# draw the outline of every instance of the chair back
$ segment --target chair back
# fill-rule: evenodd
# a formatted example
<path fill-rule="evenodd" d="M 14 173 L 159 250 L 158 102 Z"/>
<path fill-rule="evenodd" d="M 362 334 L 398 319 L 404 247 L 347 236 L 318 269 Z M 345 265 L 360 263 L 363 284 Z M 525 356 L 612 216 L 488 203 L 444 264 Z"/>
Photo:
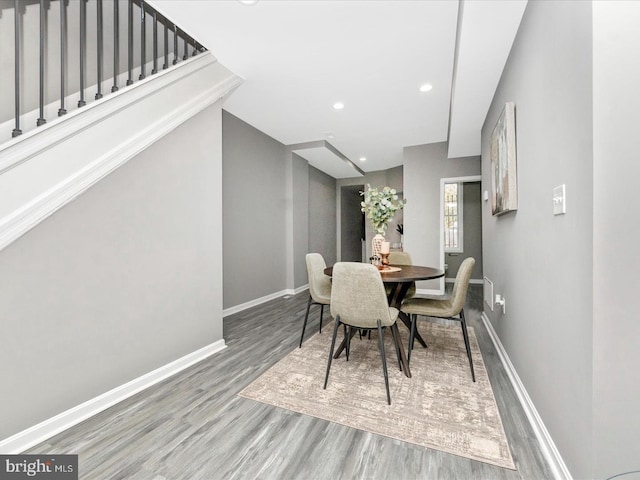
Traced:
<path fill-rule="evenodd" d="M 467 257 L 462 263 L 459 268 L 454 284 L 451 297 L 452 308 L 454 312 L 453 315 L 457 315 L 462 309 L 464 305 L 473 268 L 475 264 L 475 259 L 472 257 Z"/>
<path fill-rule="evenodd" d="M 390 252 L 389 257 L 389 263 L 392 265 L 412 265 L 412 261 L 409 252 Z M 416 287 L 415 282 L 411 282 L 410 286 L 406 293 L 404 298 L 410 298 L 414 296 L 416 292 Z"/>
<path fill-rule="evenodd" d="M 390 252 L 389 257 L 389 263 L 393 265 L 412 265 L 411 257 L 410 257 L 409 253 L 405 252 L 399 252 L 393 251 L 395 252 Z"/>
<path fill-rule="evenodd" d="M 318 253 L 310 253 L 306 255 L 306 262 L 309 286 L 309 292 L 313 300 L 319 303 L 323 303 L 322 298 L 326 298 L 331 296 L 331 289 L 332 287 L 330 278 L 324 274 L 324 270 L 326 267 L 326 263 L 322 255 Z"/>
<path fill-rule="evenodd" d="M 331 313 L 335 319 L 339 314 L 341 322 L 359 328 L 377 328 L 377 319 L 381 321 L 381 326 L 390 326 L 395 322 L 395 318 L 392 320 L 381 275 L 376 267 L 368 263 L 346 262 L 339 262 L 334 265 L 332 276 Z"/>

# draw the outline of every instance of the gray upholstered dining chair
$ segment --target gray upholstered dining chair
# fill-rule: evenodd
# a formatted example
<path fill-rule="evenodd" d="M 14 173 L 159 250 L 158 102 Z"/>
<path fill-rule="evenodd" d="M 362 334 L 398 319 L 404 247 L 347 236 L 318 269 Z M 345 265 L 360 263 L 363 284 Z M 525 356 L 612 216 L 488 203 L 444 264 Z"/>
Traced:
<path fill-rule="evenodd" d="M 330 277 L 324 274 L 324 270 L 326 266 L 325 260 L 320 253 L 310 253 L 306 255 L 306 263 L 308 276 L 309 290 L 309 296 L 300 341 L 300 348 L 301 348 L 308 319 L 311 305 L 316 304 L 320 305 L 320 324 L 319 331 L 322 332 L 322 325 L 324 305 L 329 305 L 331 301 L 331 294 L 332 286 Z"/>
<path fill-rule="evenodd" d="M 399 252 L 390 252 L 389 257 L 389 263 L 392 265 L 412 265 L 412 261 L 409 252 Z M 410 298 L 414 296 L 416 292 L 416 287 L 415 282 L 412 282 L 404 298 Z M 387 290 L 387 294 L 389 295 L 389 290 Z"/>
<path fill-rule="evenodd" d="M 460 321 L 473 381 L 475 382 L 475 376 L 472 357 L 464 312 L 464 305 L 467 295 L 468 287 L 475 261 L 473 257 L 468 257 L 462 263 L 457 273 L 451 296 L 449 298 L 441 299 L 412 298 L 402 302 L 401 311 L 411 316 L 411 330 L 407 356 L 410 361 L 415 335 L 417 316 L 421 316 L 443 318 Z"/>
<path fill-rule="evenodd" d="M 340 324 L 348 326 L 345 333 L 347 360 L 349 359 L 349 349 L 350 338 L 356 330 L 377 330 L 388 404 L 391 404 L 387 367 L 384 345 L 383 327 L 390 327 L 393 337 L 399 364 L 401 369 L 400 347 L 398 342 L 400 338 L 396 322 L 399 313 L 397 309 L 389 306 L 380 273 L 375 266 L 366 263 L 348 262 L 339 262 L 334 265 L 332 274 L 331 313 L 335 319 L 335 323 L 326 372 L 324 386 L 326 390 L 335 346 L 336 337 Z"/>

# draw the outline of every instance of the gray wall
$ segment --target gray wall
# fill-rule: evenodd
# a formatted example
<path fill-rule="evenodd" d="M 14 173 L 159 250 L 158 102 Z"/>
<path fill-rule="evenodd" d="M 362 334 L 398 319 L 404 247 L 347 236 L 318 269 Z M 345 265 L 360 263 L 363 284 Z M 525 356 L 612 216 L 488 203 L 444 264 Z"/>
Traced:
<path fill-rule="evenodd" d="M 403 178 L 404 170 L 403 166 L 398 166 L 387 170 L 387 185 L 396 190 L 400 199 L 404 199 L 404 191 L 403 193 L 404 185 Z M 391 243 L 397 243 L 401 242 L 401 236 L 396 230 L 397 225 L 404 222 L 404 209 L 397 211 L 393 218 L 388 223 L 388 228 L 384 238 Z"/>
<path fill-rule="evenodd" d="M 285 219 L 287 204 L 286 196 L 288 189 L 285 176 L 285 146 L 227 112 L 223 110 L 223 236 L 224 308 L 228 308 L 284 290 L 286 286 L 286 230 Z"/>
<path fill-rule="evenodd" d="M 307 161 L 296 154 L 292 154 L 292 180 L 290 187 L 292 202 L 291 201 L 292 215 L 292 229 L 290 233 L 293 243 L 293 285 L 287 284 L 287 288 L 295 288 L 308 284 L 308 277 L 305 256 L 309 252 L 310 204 L 309 165 Z"/>
<path fill-rule="evenodd" d="M 448 266 L 446 276 L 449 280 L 455 278 L 460 265 L 465 258 L 472 257 L 476 260 L 471 278 L 477 280 L 481 281 L 483 276 L 482 261 L 482 194 L 480 182 L 462 183 L 463 195 L 463 252 L 459 253 L 445 253 L 445 261 Z"/>
<path fill-rule="evenodd" d="M 328 266 L 336 262 L 337 257 L 336 234 L 336 179 L 309 165 L 309 209 L 308 213 L 309 223 L 309 234 L 308 251 L 321 253 Z"/>
<path fill-rule="evenodd" d="M 408 201 L 404 211 L 404 249 L 410 253 L 414 264 L 441 267 L 440 224 L 440 178 L 447 178 L 480 175 L 480 157 L 447 158 L 447 144 L 442 143 L 404 147 L 404 196 Z M 443 282 L 436 281 L 420 282 L 416 285 L 422 289 L 439 290 Z"/>
<path fill-rule="evenodd" d="M 592 444 L 592 295 L 593 252 L 592 87 L 592 3 L 579 1 L 529 2 L 482 131 L 482 176 L 485 190 L 490 186 L 489 137 L 506 102 L 515 101 L 519 210 L 499 217 L 492 216 L 489 201 L 483 204 L 483 226 L 484 274 L 494 282 L 494 293 L 503 295 L 507 303 L 507 315 L 486 311 L 522 381 L 574 478 L 591 478 Z M 565 216 L 552 215 L 552 188 L 566 183 L 568 211 Z"/>
<path fill-rule="evenodd" d="M 400 193 L 403 189 L 403 166 L 390 169 L 371 172 L 367 172 L 364 176 L 341 179 L 337 180 L 336 188 L 337 202 L 338 209 L 337 214 L 338 219 L 342 219 L 341 202 L 341 186 L 364 185 L 370 184 L 373 187 L 379 187 L 388 186 L 394 188 Z M 365 227 L 366 239 L 365 243 L 366 251 L 366 258 L 371 257 L 371 241 L 375 233 L 369 221 L 365 221 Z M 340 225 L 337 225 L 337 234 L 338 260 L 341 260 L 341 230 Z M 396 227 L 392 227 L 388 231 L 385 237 L 389 239 L 393 238 L 394 233 L 390 232 Z M 400 218 L 403 212 L 397 213 L 393 220 L 398 222 L 397 218 Z"/>
<path fill-rule="evenodd" d="M 117 170 L 0 252 L 0 317 L 3 323 L 0 338 L 0 376 L 4 384 L 0 398 L 0 438 L 5 438 L 218 340 L 222 340 L 221 213 L 221 109 L 217 104 L 200 113 Z M 189 155 L 184 155 L 184 145 L 189 145 Z"/>
<path fill-rule="evenodd" d="M 640 29 L 640 2 L 596 2 L 593 7 L 594 41 L 593 77 L 594 81 L 593 101 L 594 129 L 593 183 L 594 195 L 593 207 L 594 257 L 593 291 L 594 341 L 593 363 L 594 413 L 593 457 L 595 478 L 607 478 L 616 474 L 640 469 L 640 416 L 637 409 L 640 404 L 640 383 L 638 379 L 640 324 L 638 317 L 640 302 L 638 273 L 640 269 L 640 254 L 637 247 L 640 243 L 640 204 L 637 193 L 640 175 L 638 126 L 640 70 Z"/>
<path fill-rule="evenodd" d="M 228 112 L 223 111 L 223 173 L 224 183 L 223 196 L 224 248 L 224 309 L 232 308 L 264 297 L 302 287 L 308 283 L 305 257 L 311 250 L 323 253 L 328 264 L 334 263 L 336 256 L 336 180 L 310 166 L 307 161 L 294 153 L 287 147 Z"/>

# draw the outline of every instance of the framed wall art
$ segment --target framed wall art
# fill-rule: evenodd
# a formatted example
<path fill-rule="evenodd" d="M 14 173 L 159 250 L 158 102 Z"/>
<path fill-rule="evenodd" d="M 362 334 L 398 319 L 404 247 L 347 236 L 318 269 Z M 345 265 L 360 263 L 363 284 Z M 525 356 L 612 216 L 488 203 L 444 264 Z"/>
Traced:
<path fill-rule="evenodd" d="M 490 143 L 490 152 L 492 183 L 492 215 L 499 215 L 516 210 L 518 206 L 517 187 L 516 146 L 515 117 L 515 107 L 513 102 L 506 102 L 492 133 Z"/>

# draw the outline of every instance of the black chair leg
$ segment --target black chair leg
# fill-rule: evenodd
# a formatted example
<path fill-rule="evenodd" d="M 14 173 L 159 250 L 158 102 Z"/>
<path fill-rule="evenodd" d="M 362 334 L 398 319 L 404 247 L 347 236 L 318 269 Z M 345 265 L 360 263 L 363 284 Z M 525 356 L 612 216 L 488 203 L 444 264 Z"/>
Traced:
<path fill-rule="evenodd" d="M 323 315 L 324 304 L 321 304 L 320 320 L 319 333 L 322 333 L 322 329 Z"/>
<path fill-rule="evenodd" d="M 469 339 L 468 335 L 466 322 L 463 308 L 460 313 L 460 318 L 463 334 L 466 349 L 471 371 L 472 377 L 473 382 L 475 382 L 475 375 Z"/>
<path fill-rule="evenodd" d="M 348 326 L 346 329 L 346 357 L 346 361 L 349 361 L 350 349 L 350 344 L 352 336 L 352 328 L 354 327 Z"/>
<path fill-rule="evenodd" d="M 309 297 L 306 312 L 300 341 L 299 348 L 301 348 L 303 342 L 304 336 L 305 331 L 308 318 L 311 304 L 312 304 L 312 298 L 310 295 Z"/>
<path fill-rule="evenodd" d="M 415 338 L 417 318 L 417 314 L 412 314 L 411 316 L 410 314 L 411 322 L 410 336 L 409 340 L 407 356 L 407 361 L 410 362 L 412 350 L 413 350 Z"/>
<path fill-rule="evenodd" d="M 402 363 L 399 345 L 399 341 L 397 329 L 392 326 L 391 329 L 394 344 L 397 356 L 400 371 L 402 371 Z"/>
<path fill-rule="evenodd" d="M 377 324 L 379 339 L 379 344 L 382 361 L 385 384 L 388 404 L 391 405 L 390 392 L 389 387 L 387 367 L 385 352 L 384 347 L 383 331 L 382 329 L 380 320 L 378 320 Z"/>
<path fill-rule="evenodd" d="M 337 333 L 339 327 L 340 321 L 338 316 L 335 321 L 334 331 L 333 334 L 328 361 L 326 373 L 325 378 L 324 387 L 322 388 L 326 389 L 328 381 L 330 370 L 331 365 L 334 352 Z"/>

